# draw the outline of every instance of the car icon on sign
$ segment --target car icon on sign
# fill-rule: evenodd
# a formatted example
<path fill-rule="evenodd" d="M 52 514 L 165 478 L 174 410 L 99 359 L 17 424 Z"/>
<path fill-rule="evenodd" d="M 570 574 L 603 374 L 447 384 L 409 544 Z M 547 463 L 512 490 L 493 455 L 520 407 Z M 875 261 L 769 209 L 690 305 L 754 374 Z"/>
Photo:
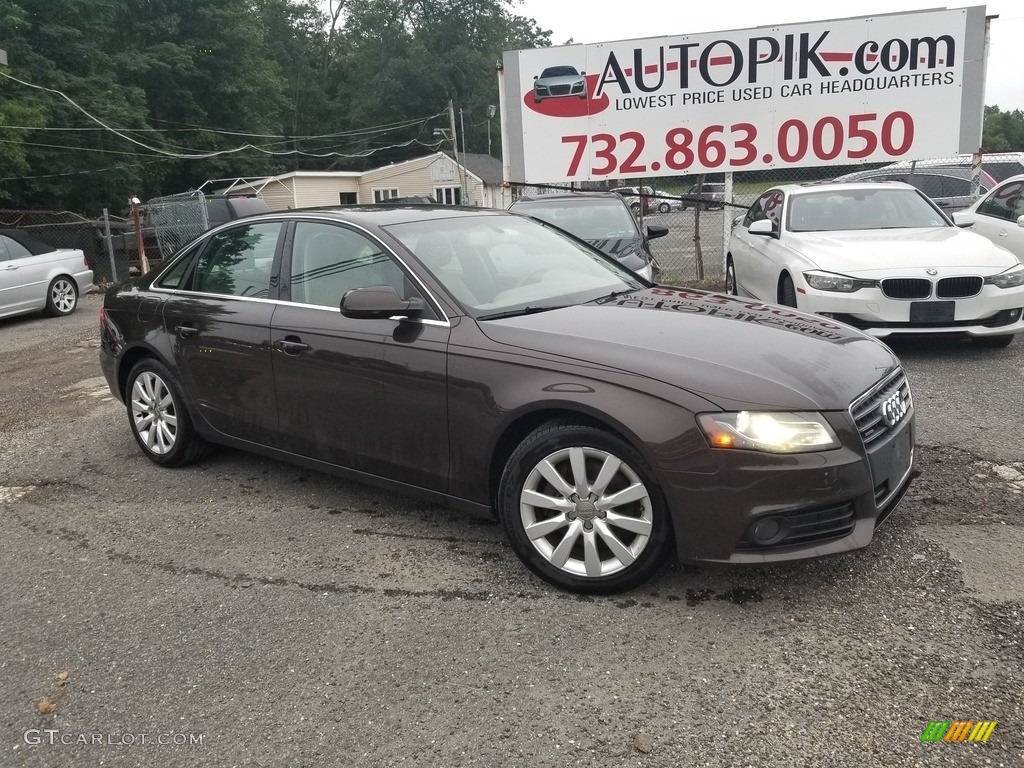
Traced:
<path fill-rule="evenodd" d="M 533 94 L 534 102 L 538 103 L 547 98 L 553 98 L 574 96 L 585 100 L 587 96 L 587 90 L 584 72 L 580 72 L 574 66 L 555 66 L 545 68 L 540 75 L 534 78 Z"/>

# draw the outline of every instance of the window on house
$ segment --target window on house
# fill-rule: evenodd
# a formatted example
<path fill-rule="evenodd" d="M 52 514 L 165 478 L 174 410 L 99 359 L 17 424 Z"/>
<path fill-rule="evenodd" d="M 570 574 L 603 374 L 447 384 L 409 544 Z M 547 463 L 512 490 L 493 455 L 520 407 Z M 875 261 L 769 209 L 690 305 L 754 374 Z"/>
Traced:
<path fill-rule="evenodd" d="M 434 198 L 438 203 L 448 205 L 462 205 L 461 189 L 457 187 L 434 187 Z"/>
<path fill-rule="evenodd" d="M 353 192 L 339 192 L 341 206 L 342 205 L 353 205 L 357 204 L 357 194 Z"/>
<path fill-rule="evenodd" d="M 381 203 L 393 198 L 399 197 L 400 193 L 398 188 L 379 188 L 373 190 L 374 194 L 374 203 Z"/>

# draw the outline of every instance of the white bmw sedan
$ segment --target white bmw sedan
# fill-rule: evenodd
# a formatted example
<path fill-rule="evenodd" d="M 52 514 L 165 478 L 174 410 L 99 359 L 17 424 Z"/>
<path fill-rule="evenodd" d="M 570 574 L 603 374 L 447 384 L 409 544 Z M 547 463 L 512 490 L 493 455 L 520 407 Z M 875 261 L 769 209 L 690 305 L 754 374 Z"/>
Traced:
<path fill-rule="evenodd" d="M 766 191 L 734 225 L 724 265 L 728 293 L 786 305 L 842 321 L 880 338 L 894 334 L 967 334 L 977 345 L 1005 347 L 1024 326 L 1024 267 L 1011 253 L 980 236 L 954 226 L 938 208 L 915 188 L 899 182 L 782 185 Z"/>
<path fill-rule="evenodd" d="M 76 308 L 79 296 L 92 288 L 94 274 L 81 249 L 56 249 L 19 230 L 0 230 L 0 318 L 10 316 L 41 311 L 50 316 L 68 315 Z"/>

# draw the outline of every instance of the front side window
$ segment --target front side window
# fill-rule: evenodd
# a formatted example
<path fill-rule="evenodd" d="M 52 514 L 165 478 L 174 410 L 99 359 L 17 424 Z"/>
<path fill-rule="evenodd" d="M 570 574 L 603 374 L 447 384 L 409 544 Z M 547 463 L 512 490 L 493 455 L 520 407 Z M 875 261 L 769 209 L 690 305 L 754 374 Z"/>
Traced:
<path fill-rule="evenodd" d="M 24 258 L 32 255 L 28 249 L 20 243 L 13 239 L 5 236 L 0 235 L 0 260 L 9 259 L 11 260 Z"/>
<path fill-rule="evenodd" d="M 273 261 L 282 227 L 281 222 L 270 222 L 236 227 L 219 233 L 212 237 L 198 259 L 191 286 L 196 292 L 255 298 L 268 298 L 270 293 Z"/>
<path fill-rule="evenodd" d="M 977 213 L 1008 221 L 1013 221 L 1020 215 L 1024 215 L 1024 181 L 1009 184 L 995 189 L 989 195 L 978 207 Z"/>
<path fill-rule="evenodd" d="M 392 286 L 402 298 L 409 292 L 404 272 L 380 244 L 361 233 L 336 225 L 318 222 L 298 222 L 296 226 L 291 262 L 290 282 L 291 300 L 299 303 L 338 308 L 345 293 L 352 289 L 380 285 Z"/>
<path fill-rule="evenodd" d="M 748 227 L 753 222 L 765 219 L 770 219 L 777 230 L 781 214 L 783 199 L 783 194 L 777 190 L 770 190 L 759 197 L 751 206 L 742 225 Z"/>

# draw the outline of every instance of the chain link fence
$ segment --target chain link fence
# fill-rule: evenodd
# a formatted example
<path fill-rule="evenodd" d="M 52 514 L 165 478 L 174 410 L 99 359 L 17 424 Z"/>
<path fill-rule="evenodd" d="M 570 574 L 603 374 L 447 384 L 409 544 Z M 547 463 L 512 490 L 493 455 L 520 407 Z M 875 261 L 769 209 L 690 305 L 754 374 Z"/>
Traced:
<path fill-rule="evenodd" d="M 724 264 L 731 228 L 764 191 L 774 186 L 791 183 L 810 183 L 841 178 L 852 180 L 892 180 L 910 183 L 932 199 L 938 206 L 949 213 L 966 207 L 1000 180 L 1024 172 L 1024 153 L 1003 153 L 978 156 L 963 155 L 944 159 L 878 164 L 776 169 L 725 174 L 617 180 L 613 182 L 587 182 L 568 185 L 515 186 L 512 197 L 571 191 L 606 191 L 631 187 L 631 192 L 620 191 L 644 227 L 652 223 L 669 227 L 668 236 L 650 240 L 649 246 L 662 268 L 663 280 L 668 283 L 694 285 L 719 290 L 724 288 Z"/>

